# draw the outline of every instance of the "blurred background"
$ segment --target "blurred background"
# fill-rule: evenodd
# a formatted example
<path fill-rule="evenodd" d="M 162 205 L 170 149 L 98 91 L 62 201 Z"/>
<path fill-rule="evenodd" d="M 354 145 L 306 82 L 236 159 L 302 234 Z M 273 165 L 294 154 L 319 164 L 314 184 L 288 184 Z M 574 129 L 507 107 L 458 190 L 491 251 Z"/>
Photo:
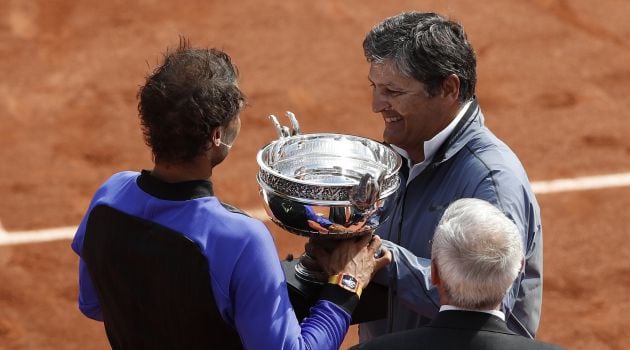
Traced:
<path fill-rule="evenodd" d="M 299 119 L 303 133 L 336 132 L 381 139 L 382 119 L 371 111 L 368 71 L 361 44 L 365 33 L 380 20 L 407 10 L 438 12 L 462 23 L 476 51 L 478 62 L 477 96 L 490 128 L 518 154 L 532 181 L 630 173 L 630 98 L 630 21 L 630 1 L 547 0 L 429 1 L 324 0 L 320 1 L 160 1 L 0 0 L 0 223 L 9 236 L 60 227 L 70 231 L 79 222 L 95 189 L 112 173 L 151 167 L 151 156 L 142 139 L 137 114 L 136 93 L 145 76 L 156 66 L 167 48 L 176 48 L 182 35 L 195 46 L 217 47 L 229 53 L 241 72 L 240 84 L 250 101 L 242 116 L 242 132 L 229 158 L 214 171 L 213 180 L 217 197 L 256 215 L 263 209 L 256 180 L 256 151 L 277 137 L 266 115 L 293 111 Z M 627 349 L 630 345 L 630 302 L 624 298 L 630 286 L 630 214 L 630 188 L 613 183 L 614 187 L 538 194 L 543 216 L 545 260 L 543 312 L 538 338 L 574 349 Z M 83 317 L 77 309 L 77 260 L 66 239 L 13 245 L 0 241 L 0 349 L 108 349 L 102 325 Z M 303 252 L 304 239 L 280 230 L 268 221 L 281 257 Z M 343 348 L 356 343 L 356 327 L 352 327 Z"/>

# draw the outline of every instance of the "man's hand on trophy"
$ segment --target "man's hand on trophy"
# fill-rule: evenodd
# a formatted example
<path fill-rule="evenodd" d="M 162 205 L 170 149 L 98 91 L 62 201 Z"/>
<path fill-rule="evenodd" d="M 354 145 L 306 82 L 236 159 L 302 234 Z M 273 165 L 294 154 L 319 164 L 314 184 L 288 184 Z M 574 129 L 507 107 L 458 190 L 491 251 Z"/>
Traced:
<path fill-rule="evenodd" d="M 381 247 L 381 240 L 378 236 L 368 234 L 353 239 L 337 240 L 328 240 L 312 239 L 306 244 L 305 249 L 307 254 L 315 258 L 323 270 L 330 276 L 342 274 L 349 274 L 355 277 L 363 288 L 368 284 L 374 273 L 391 262 L 391 254 L 387 251 L 379 257 L 376 256 Z"/>
<path fill-rule="evenodd" d="M 392 262 L 393 258 L 391 251 L 386 248 L 382 246 L 380 246 L 378 250 L 376 252 L 374 256 L 376 265 L 372 274 L 371 278 L 373 278 L 376 273 L 377 272 Z M 377 235 L 372 236 L 374 237 L 378 237 Z M 379 236 L 379 241 L 380 241 L 380 237 Z"/>

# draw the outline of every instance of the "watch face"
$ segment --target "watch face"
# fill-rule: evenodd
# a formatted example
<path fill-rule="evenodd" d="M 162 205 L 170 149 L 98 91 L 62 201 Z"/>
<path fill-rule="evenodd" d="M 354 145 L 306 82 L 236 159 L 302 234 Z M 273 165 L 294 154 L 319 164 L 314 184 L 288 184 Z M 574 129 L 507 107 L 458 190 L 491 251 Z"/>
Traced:
<path fill-rule="evenodd" d="M 343 275 L 341 280 L 340 282 L 342 285 L 344 287 L 351 290 L 356 290 L 357 286 L 357 281 L 353 276 L 347 275 Z"/>

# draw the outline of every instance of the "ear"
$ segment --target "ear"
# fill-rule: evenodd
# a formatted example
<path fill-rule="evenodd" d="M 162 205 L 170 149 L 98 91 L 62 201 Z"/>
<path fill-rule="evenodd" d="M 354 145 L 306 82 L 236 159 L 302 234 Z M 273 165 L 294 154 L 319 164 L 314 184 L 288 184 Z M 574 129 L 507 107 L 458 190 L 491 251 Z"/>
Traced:
<path fill-rule="evenodd" d="M 211 133 L 211 144 L 219 148 L 222 135 L 222 128 L 218 127 L 217 127 L 213 129 Z"/>
<path fill-rule="evenodd" d="M 441 281 L 439 277 L 439 272 L 436 264 L 434 259 L 432 259 L 431 262 L 431 281 L 433 285 L 438 286 L 441 284 Z"/>
<path fill-rule="evenodd" d="M 454 74 L 450 74 L 452 75 L 447 76 L 442 83 L 441 91 L 440 93 L 443 97 L 448 98 L 453 100 L 457 100 L 459 95 L 460 85 L 460 80 L 458 76 Z"/>

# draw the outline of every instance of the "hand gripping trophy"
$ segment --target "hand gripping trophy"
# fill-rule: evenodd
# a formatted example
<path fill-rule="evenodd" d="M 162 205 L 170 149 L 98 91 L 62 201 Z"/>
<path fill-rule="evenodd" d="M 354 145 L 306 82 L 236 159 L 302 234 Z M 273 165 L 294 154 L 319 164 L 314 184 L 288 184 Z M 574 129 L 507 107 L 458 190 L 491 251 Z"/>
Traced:
<path fill-rule="evenodd" d="M 372 233 L 386 217 L 382 209 L 386 198 L 395 193 L 400 181 L 397 173 L 401 165 L 401 157 L 387 146 L 373 140 L 356 136 L 330 133 L 301 134 L 298 122 L 294 114 L 286 112 L 292 127 L 282 126 L 274 115 L 268 116 L 277 130 L 278 139 L 263 147 L 257 154 L 257 161 L 260 168 L 257 177 L 266 211 L 274 223 L 290 233 L 308 237 L 325 246 L 332 246 L 341 240 Z M 295 266 L 295 273 L 297 278 L 308 283 L 323 284 L 328 278 L 312 257 L 304 253 Z"/>

